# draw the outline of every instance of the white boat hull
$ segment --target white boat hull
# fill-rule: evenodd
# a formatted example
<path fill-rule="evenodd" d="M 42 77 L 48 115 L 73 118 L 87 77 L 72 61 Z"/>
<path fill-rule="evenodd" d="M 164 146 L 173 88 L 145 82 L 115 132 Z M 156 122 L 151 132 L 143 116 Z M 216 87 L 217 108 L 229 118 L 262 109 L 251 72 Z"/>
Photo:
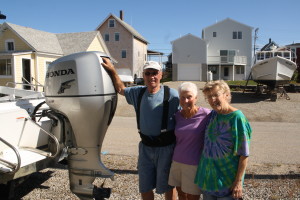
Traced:
<path fill-rule="evenodd" d="M 282 57 L 276 56 L 259 62 L 254 65 L 253 66 L 251 71 L 252 75 L 252 79 L 257 82 L 263 84 L 265 84 L 271 87 L 276 87 L 281 84 L 284 84 L 289 83 L 293 74 L 296 69 L 296 64 L 293 62 L 287 59 Z"/>

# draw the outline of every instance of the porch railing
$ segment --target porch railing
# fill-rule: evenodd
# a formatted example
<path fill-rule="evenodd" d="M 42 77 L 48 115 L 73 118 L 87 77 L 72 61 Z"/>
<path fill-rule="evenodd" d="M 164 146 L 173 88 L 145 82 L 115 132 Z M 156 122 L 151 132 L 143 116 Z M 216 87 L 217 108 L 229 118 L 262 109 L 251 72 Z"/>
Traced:
<path fill-rule="evenodd" d="M 208 56 L 207 59 L 207 64 L 210 65 L 220 65 L 224 64 L 241 65 L 246 65 L 247 63 L 247 57 L 245 56 Z"/>

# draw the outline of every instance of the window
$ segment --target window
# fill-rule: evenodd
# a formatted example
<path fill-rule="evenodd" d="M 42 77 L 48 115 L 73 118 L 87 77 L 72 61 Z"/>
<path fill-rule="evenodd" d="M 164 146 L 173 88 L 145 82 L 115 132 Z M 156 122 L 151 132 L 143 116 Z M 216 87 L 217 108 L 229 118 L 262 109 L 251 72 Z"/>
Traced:
<path fill-rule="evenodd" d="M 240 31 L 234 31 L 233 33 L 233 37 L 231 38 L 236 39 L 242 39 L 242 32 Z"/>
<path fill-rule="evenodd" d="M 272 52 L 266 52 L 265 57 L 266 59 L 272 57 L 273 57 Z"/>
<path fill-rule="evenodd" d="M 111 28 L 115 27 L 115 20 L 114 19 L 110 19 L 109 22 L 108 26 Z"/>
<path fill-rule="evenodd" d="M 220 50 L 221 63 L 227 62 L 227 58 L 228 52 L 227 50 Z"/>
<path fill-rule="evenodd" d="M 237 39 L 237 32 L 233 32 L 233 39 Z"/>
<path fill-rule="evenodd" d="M 235 50 L 220 50 L 220 55 L 221 63 L 234 62 L 234 58 L 236 54 Z"/>
<path fill-rule="evenodd" d="M 6 51 L 14 51 L 15 50 L 14 45 L 14 40 L 10 40 L 12 39 L 8 40 L 5 41 L 6 45 Z"/>
<path fill-rule="evenodd" d="M 236 74 L 244 74 L 244 66 L 236 66 Z"/>
<path fill-rule="evenodd" d="M 109 41 L 109 34 L 105 34 L 104 39 L 105 37 L 105 41 Z"/>
<path fill-rule="evenodd" d="M 238 33 L 238 39 L 242 39 L 242 32 L 240 30 Z"/>
<path fill-rule="evenodd" d="M 257 60 L 263 60 L 264 58 L 264 53 L 257 53 Z"/>
<path fill-rule="evenodd" d="M 119 33 L 115 33 L 115 41 L 119 41 L 120 37 Z"/>
<path fill-rule="evenodd" d="M 217 32 L 213 32 L 213 37 L 217 37 Z"/>
<path fill-rule="evenodd" d="M 282 52 L 275 52 L 274 55 L 274 57 L 278 56 L 282 57 Z"/>
<path fill-rule="evenodd" d="M 0 59 L 0 75 L 9 76 L 7 75 L 12 75 L 11 59 Z"/>
<path fill-rule="evenodd" d="M 228 53 L 228 58 L 229 62 L 234 62 L 235 52 L 234 50 L 229 50 Z"/>
<path fill-rule="evenodd" d="M 122 50 L 121 54 L 121 58 L 126 58 L 126 50 Z"/>
<path fill-rule="evenodd" d="M 48 70 L 48 68 L 51 63 L 50 61 L 46 61 L 45 66 L 45 75 Z"/>

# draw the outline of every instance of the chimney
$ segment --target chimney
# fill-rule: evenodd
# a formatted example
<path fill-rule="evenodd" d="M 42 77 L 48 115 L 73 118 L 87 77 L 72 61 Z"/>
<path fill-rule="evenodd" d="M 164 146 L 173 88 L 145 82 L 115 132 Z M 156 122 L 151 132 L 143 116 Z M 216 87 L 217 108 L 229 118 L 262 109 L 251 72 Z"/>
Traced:
<path fill-rule="evenodd" d="M 273 42 L 272 41 L 270 37 L 269 39 L 269 43 Z"/>
<path fill-rule="evenodd" d="M 120 10 L 120 18 L 123 22 L 123 12 L 124 11 Z"/>

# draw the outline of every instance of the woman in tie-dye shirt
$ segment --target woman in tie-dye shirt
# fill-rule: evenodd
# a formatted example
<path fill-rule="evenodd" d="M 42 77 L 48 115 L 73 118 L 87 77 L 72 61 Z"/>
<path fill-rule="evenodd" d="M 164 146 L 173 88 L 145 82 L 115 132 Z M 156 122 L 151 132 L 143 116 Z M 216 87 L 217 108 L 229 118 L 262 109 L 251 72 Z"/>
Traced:
<path fill-rule="evenodd" d="M 229 86 L 222 80 L 220 81 L 208 82 L 204 87 L 203 92 L 206 98 L 213 110 L 211 114 L 211 118 L 209 124 L 206 129 L 204 147 L 195 178 L 195 182 L 200 188 L 204 194 L 204 200 L 231 199 L 237 199 L 242 197 L 243 192 L 243 181 L 249 154 L 249 147 L 252 130 L 248 121 L 242 112 L 230 105 L 231 95 Z"/>

